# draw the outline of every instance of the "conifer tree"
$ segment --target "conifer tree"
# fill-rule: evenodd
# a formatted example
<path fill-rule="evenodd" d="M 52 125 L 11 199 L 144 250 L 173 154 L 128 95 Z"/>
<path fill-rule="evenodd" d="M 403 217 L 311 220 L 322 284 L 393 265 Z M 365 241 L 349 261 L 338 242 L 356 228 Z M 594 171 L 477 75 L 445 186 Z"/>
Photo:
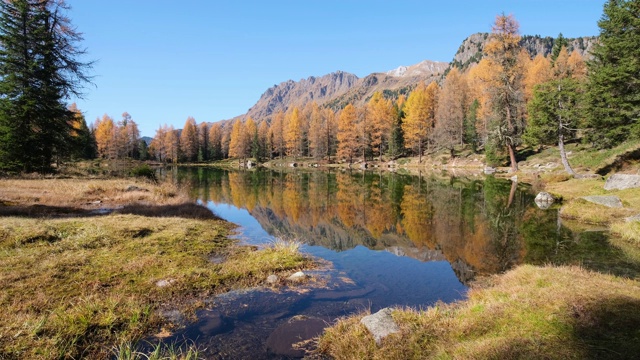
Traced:
<path fill-rule="evenodd" d="M 73 95 L 80 95 L 81 85 L 90 79 L 84 72 L 92 65 L 77 60 L 85 52 L 76 46 L 82 39 L 81 34 L 75 30 L 65 12 L 68 8 L 63 0 L 13 0 L 0 2 L 0 168 L 29 171 L 35 170 L 46 171 L 50 170 L 53 157 L 62 155 L 71 139 L 71 120 L 74 114 L 64 105 L 64 100 Z"/>
<path fill-rule="evenodd" d="M 640 125 L 638 121 L 640 113 L 640 55 L 640 0 L 608 0 L 604 6 L 604 12 L 598 24 L 600 31 L 599 38 L 591 52 L 593 57 L 587 64 L 589 71 L 588 101 L 589 107 L 589 124 L 592 130 L 588 135 L 589 140 L 598 147 L 602 148 L 614 146 L 632 136 L 638 137 L 640 133 Z"/>

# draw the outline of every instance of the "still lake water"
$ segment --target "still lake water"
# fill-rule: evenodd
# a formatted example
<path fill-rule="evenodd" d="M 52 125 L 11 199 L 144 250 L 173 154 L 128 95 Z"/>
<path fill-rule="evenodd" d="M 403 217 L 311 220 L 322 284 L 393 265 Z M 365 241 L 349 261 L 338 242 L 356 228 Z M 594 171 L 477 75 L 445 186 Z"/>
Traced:
<path fill-rule="evenodd" d="M 209 309 L 198 312 L 199 321 L 176 334 L 174 340 L 187 338 L 203 350 L 208 358 L 242 358 L 263 359 L 295 358 L 303 353 L 288 346 L 294 339 L 311 337 L 336 318 L 369 309 L 373 312 L 388 306 L 427 307 L 439 301 L 452 302 L 464 298 L 470 282 L 479 276 L 501 273 L 519 264 L 569 264 L 635 278 L 640 272 L 640 267 L 607 241 L 607 234 L 600 231 L 573 231 L 558 219 L 558 209 L 539 210 L 533 201 L 535 195 L 528 186 L 494 178 L 451 178 L 431 173 L 421 176 L 354 171 L 233 171 L 208 168 L 175 168 L 166 175 L 189 190 L 192 198 L 208 207 L 220 217 L 239 225 L 237 236 L 243 243 L 256 245 L 267 244 L 278 238 L 298 240 L 304 244 L 301 250 L 329 263 L 324 269 L 312 272 L 313 278 L 321 280 L 322 286 L 312 285 L 278 290 L 258 289 L 231 293 L 211 299 Z"/>

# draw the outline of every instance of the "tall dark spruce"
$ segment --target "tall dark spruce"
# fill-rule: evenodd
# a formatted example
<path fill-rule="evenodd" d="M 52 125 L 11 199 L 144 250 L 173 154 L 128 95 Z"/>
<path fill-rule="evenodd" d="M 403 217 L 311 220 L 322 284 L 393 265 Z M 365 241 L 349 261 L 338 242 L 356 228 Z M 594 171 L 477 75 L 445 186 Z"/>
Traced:
<path fill-rule="evenodd" d="M 600 31 L 599 39 L 592 51 L 593 59 L 588 62 L 589 74 L 588 98 L 589 104 L 589 125 L 592 130 L 589 134 L 589 138 L 594 145 L 601 148 L 614 146 L 626 140 L 631 136 L 640 137 L 640 27 L 640 0 L 609 0 L 604 6 L 604 13 L 598 24 Z"/>
<path fill-rule="evenodd" d="M 67 156 L 71 150 L 68 145 L 73 143 L 71 125 L 74 115 L 64 104 L 71 96 L 81 96 L 82 85 L 91 81 L 86 72 L 92 65 L 79 60 L 86 51 L 77 47 L 82 38 L 65 14 L 68 9 L 63 0 L 9 0 L 0 2 L 0 169 L 18 171 L 50 171 L 53 161 Z"/>

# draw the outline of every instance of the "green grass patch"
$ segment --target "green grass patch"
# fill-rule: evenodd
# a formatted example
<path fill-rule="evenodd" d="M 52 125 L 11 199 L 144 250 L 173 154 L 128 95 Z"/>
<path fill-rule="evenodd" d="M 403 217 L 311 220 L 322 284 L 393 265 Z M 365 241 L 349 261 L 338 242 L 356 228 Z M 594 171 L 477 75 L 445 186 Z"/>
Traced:
<path fill-rule="evenodd" d="M 318 352 L 336 359 L 593 359 L 635 358 L 640 350 L 640 284 L 636 281 L 591 272 L 575 267 L 538 267 L 526 265 L 499 276 L 491 278 L 488 286 L 470 290 L 468 299 L 451 305 L 439 304 L 425 310 L 397 309 L 392 313 L 402 332 L 385 338 L 380 346 L 376 346 L 374 339 L 359 321 L 362 315 L 345 318 L 324 332 L 318 343 Z"/>
<path fill-rule="evenodd" d="M 11 217 L 0 218 L 0 334 L 0 358 L 56 359 L 61 358 L 109 358 L 115 345 L 135 341 L 161 325 L 163 321 L 155 311 L 160 306 L 177 308 L 186 312 L 192 311 L 201 297 L 263 282 L 268 274 L 290 272 L 310 265 L 310 261 L 299 253 L 274 247 L 258 251 L 254 248 L 236 246 L 227 236 L 230 230 L 229 224 L 219 220 L 172 218 L 152 218 L 135 215 L 112 215 L 92 218 L 30 219 Z M 220 265 L 209 261 L 210 256 L 222 256 L 227 260 Z"/>
<path fill-rule="evenodd" d="M 583 199 L 574 199 L 563 205 L 560 211 L 560 217 L 575 220 L 589 224 L 598 225 L 607 225 L 629 216 L 634 215 L 636 211 L 628 208 L 611 208 L 589 202 Z"/>

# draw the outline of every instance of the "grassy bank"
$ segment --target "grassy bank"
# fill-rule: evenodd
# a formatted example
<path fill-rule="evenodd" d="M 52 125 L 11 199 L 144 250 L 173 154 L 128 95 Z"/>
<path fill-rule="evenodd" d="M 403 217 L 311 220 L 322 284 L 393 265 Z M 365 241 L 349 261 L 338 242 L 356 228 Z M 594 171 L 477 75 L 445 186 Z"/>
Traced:
<path fill-rule="evenodd" d="M 377 347 L 373 338 L 359 321 L 362 315 L 343 319 L 327 330 L 319 340 L 318 352 L 339 359 L 586 359 L 619 359 L 634 358 L 640 350 L 640 286 L 638 282 L 595 273 L 574 267 L 546 267 L 522 266 L 503 275 L 493 277 L 483 286 L 470 290 L 468 299 L 451 305 L 440 304 L 422 311 L 397 309 L 392 315 L 401 328 L 401 333 L 389 336 Z"/>
<path fill-rule="evenodd" d="M 160 310 L 178 309 L 189 317 L 205 297 L 231 289 L 262 284 L 269 273 L 284 274 L 312 264 L 293 247 L 277 246 L 262 250 L 238 246 L 227 237 L 232 230 L 231 225 L 216 218 L 206 209 L 183 203 L 184 198 L 173 186 L 118 180 L 0 180 L 0 317 L 0 359 L 110 358 L 118 345 L 130 343 L 163 328 L 169 332 L 173 325 L 160 316 Z M 98 201 L 100 206 L 117 209 L 121 213 L 99 216 L 94 211 Z"/>

